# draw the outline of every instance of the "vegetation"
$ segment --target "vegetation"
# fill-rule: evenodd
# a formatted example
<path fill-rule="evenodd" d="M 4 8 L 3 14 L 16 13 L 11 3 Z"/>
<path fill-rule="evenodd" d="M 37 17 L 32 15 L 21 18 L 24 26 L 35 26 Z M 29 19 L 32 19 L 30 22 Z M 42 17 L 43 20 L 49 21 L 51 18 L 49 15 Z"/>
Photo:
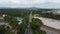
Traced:
<path fill-rule="evenodd" d="M 41 30 L 33 30 L 33 34 L 46 34 L 46 32 Z"/>
<path fill-rule="evenodd" d="M 18 31 L 18 33 L 16 34 L 25 34 L 26 29 L 29 22 L 28 23 L 29 19 L 28 21 L 28 17 L 29 16 L 25 17 L 22 23 L 17 27 Z"/>
<path fill-rule="evenodd" d="M 27 9 L 0 9 L 0 14 L 5 14 L 13 16 L 25 17 L 26 15 L 30 13 L 30 11 L 33 11 L 33 14 L 39 14 L 43 11 L 46 11 L 50 10 L 51 11 L 53 9 L 39 9 L 35 10 L 31 9 L 33 10 Z"/>
<path fill-rule="evenodd" d="M 23 9 L 0 9 L 0 14 L 6 14 L 11 16 L 22 17 L 22 18 L 26 16 L 27 14 L 28 12 L 29 14 L 29 10 Z"/>
<path fill-rule="evenodd" d="M 1 26 L 0 27 L 0 34 L 5 34 L 5 30 L 6 31 L 3 25 Z"/>
<path fill-rule="evenodd" d="M 8 28 L 6 28 L 7 30 L 6 29 L 5 34 L 13 34 L 16 33 L 11 31 L 13 30 L 17 31 L 18 23 L 18 21 L 16 17 L 10 16 L 5 16 L 4 19 L 5 23 L 7 23 Z"/>
<path fill-rule="evenodd" d="M 32 23 L 30 25 L 32 29 L 32 34 L 46 34 L 46 32 L 41 30 L 40 31 L 40 27 L 44 24 L 41 22 L 41 20 L 33 18 L 32 21 Z M 24 22 L 20 24 L 17 29 L 18 29 L 18 33 L 16 34 L 25 34 L 26 29 L 29 22 L 28 23 L 28 18 L 26 18 L 22 21 Z"/>
<path fill-rule="evenodd" d="M 16 18 L 11 16 L 5 16 L 4 19 L 4 21 L 8 23 L 8 24 L 14 28 L 16 28 L 18 24 L 18 22 Z"/>
<path fill-rule="evenodd" d="M 4 34 L 15 34 L 10 30 L 6 30 Z"/>
<path fill-rule="evenodd" d="M 49 9 L 37 9 L 37 10 L 28 10 L 28 9 L 0 9 L 0 14 L 7 14 L 8 16 L 5 16 L 4 19 L 5 22 L 9 23 L 10 26 L 12 26 L 12 29 L 16 29 L 18 31 L 17 34 L 25 34 L 26 29 L 29 22 L 28 21 L 30 20 L 28 18 L 30 11 L 33 11 L 33 14 L 40 14 L 41 16 L 44 16 L 44 17 L 47 16 L 47 17 L 49 16 L 50 17 L 52 18 L 53 17 L 53 14 L 51 15 L 51 14 L 42 14 L 42 11 L 48 11 Z M 32 19 L 32 23 L 30 23 L 30 26 L 31 26 L 32 30 L 33 33 L 32 34 L 46 34 L 46 32 L 41 30 L 40 30 L 40 27 L 44 24 L 41 22 L 41 20 L 37 19 L 34 18 Z M 15 17 L 21 17 L 21 18 L 24 18 L 23 23 L 21 23 L 19 26 L 18 23 L 17 19 Z M 11 30 L 6 30 L 6 34 L 12 34 Z M 5 31 L 2 30 L 2 32 L 5 32 Z M 58 18 L 57 16 L 60 16 L 58 15 L 56 16 Z M 51 10 L 51 9 L 50 9 Z M 55 16 L 54 16 L 55 17 Z"/>
<path fill-rule="evenodd" d="M 51 13 L 41 13 L 40 16 L 50 18 L 60 20 L 60 15 L 55 14 Z"/>
<path fill-rule="evenodd" d="M 37 29 L 35 28 L 39 29 L 37 28 L 41 29 L 39 28 L 44 24 L 41 22 L 42 21 L 36 18 L 33 18 L 32 21 L 31 25 L 32 29 Z"/>
<path fill-rule="evenodd" d="M 42 21 L 36 18 L 33 18 L 32 21 L 31 26 L 33 34 L 46 34 L 46 32 L 41 30 L 40 31 L 40 27 L 44 24 L 41 22 Z"/>
<path fill-rule="evenodd" d="M 0 34 L 14 34 L 9 30 L 7 29 L 6 31 L 5 25 L 1 25 L 0 28 Z"/>

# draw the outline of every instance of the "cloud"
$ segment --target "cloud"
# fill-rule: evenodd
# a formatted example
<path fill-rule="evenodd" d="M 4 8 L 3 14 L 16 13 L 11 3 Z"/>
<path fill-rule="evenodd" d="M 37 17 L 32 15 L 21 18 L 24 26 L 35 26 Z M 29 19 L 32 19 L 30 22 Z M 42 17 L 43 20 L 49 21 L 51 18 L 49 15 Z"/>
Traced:
<path fill-rule="evenodd" d="M 20 7 L 34 7 L 38 6 L 38 7 L 42 6 L 43 3 L 45 8 L 46 6 L 45 7 L 46 4 L 44 3 L 50 3 L 50 5 L 53 6 L 51 4 L 54 3 L 59 3 L 60 5 L 60 0 L 0 0 L 0 7 L 11 7 L 15 8 Z M 49 6 L 48 4 L 47 6 Z"/>
<path fill-rule="evenodd" d="M 37 3 L 35 4 L 40 3 L 44 3 L 46 1 L 42 0 L 0 0 L 0 4 L 34 4 Z"/>

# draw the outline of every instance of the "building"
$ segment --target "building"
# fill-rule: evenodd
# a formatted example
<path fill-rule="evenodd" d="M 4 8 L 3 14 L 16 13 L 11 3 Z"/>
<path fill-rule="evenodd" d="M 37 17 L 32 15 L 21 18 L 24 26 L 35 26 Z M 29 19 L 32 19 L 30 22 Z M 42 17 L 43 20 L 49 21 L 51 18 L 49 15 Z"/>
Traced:
<path fill-rule="evenodd" d="M 51 13 L 60 15 L 60 9 L 55 9 L 51 11 L 47 11 L 46 13 Z"/>
<path fill-rule="evenodd" d="M 18 24 L 21 24 L 23 19 L 19 17 L 17 17 L 18 22 L 19 20 Z"/>
<path fill-rule="evenodd" d="M 4 17 L 8 15 L 2 14 L 0 16 L 0 25 L 4 25 L 5 24 L 4 21 Z"/>

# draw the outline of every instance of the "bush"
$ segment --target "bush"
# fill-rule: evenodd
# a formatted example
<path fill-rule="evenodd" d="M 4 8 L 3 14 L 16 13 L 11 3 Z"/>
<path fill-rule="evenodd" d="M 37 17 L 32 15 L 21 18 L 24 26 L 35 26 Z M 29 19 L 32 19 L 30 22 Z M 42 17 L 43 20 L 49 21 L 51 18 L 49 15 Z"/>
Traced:
<path fill-rule="evenodd" d="M 36 18 L 33 18 L 32 21 L 31 26 L 32 30 L 32 34 L 46 34 L 46 32 L 41 30 L 40 29 L 40 28 L 43 24 L 41 20 Z"/>
<path fill-rule="evenodd" d="M 46 32 L 41 30 L 33 30 L 33 34 L 46 34 Z"/>
<path fill-rule="evenodd" d="M 36 18 L 33 18 L 32 21 L 31 25 L 32 29 L 36 29 L 41 28 L 39 27 L 43 25 L 43 24 L 41 20 Z"/>

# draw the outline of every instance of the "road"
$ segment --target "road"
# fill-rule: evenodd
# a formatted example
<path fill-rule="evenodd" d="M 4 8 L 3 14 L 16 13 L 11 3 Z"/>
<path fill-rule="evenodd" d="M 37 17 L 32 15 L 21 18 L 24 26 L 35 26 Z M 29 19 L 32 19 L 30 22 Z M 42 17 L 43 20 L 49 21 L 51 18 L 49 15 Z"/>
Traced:
<path fill-rule="evenodd" d="M 28 26 L 28 34 L 32 34 L 32 30 L 30 26 Z"/>

